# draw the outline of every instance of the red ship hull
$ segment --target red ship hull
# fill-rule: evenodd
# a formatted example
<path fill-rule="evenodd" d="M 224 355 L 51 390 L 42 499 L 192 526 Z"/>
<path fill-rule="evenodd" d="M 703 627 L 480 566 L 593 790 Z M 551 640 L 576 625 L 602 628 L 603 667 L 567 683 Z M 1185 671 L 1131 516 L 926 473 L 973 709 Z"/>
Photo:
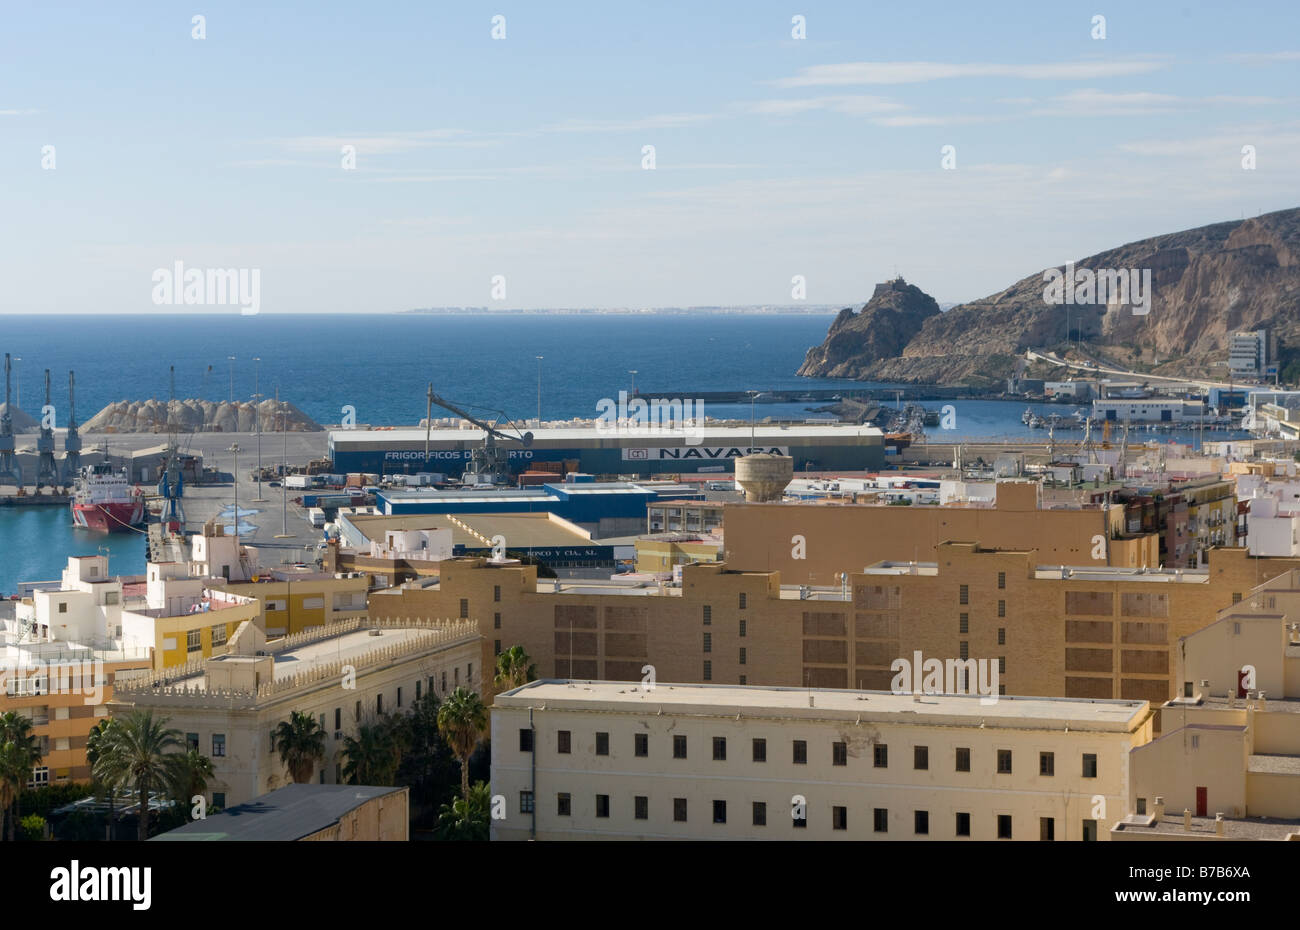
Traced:
<path fill-rule="evenodd" d="M 144 522 L 143 501 L 124 503 L 74 504 L 72 508 L 74 520 L 78 526 L 98 532 L 124 532 Z"/>

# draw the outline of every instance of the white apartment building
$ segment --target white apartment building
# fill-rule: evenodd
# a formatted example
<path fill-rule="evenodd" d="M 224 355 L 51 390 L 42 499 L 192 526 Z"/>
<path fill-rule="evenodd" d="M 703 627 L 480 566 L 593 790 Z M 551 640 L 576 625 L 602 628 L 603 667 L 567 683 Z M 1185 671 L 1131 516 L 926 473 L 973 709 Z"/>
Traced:
<path fill-rule="evenodd" d="M 498 695 L 492 709 L 492 791 L 505 797 L 507 817 L 492 821 L 492 839 L 933 840 L 1092 840 L 1107 837 L 1111 820 L 1123 817 L 1128 790 L 1128 751 L 1152 738 L 1151 712 L 1147 701 L 1001 697 L 984 704 L 978 696 L 893 694 L 889 692 L 659 683 L 652 690 L 626 682 L 544 680 Z"/>
<path fill-rule="evenodd" d="M 252 620 L 241 624 L 223 654 L 189 666 L 120 684 L 110 706 L 115 714 L 129 707 L 148 709 L 169 719 L 168 726 L 184 732 L 187 744 L 210 757 L 214 769 L 207 800 L 222 808 L 252 799 L 292 780 L 272 746 L 274 728 L 295 710 L 313 714 L 326 733 L 326 758 L 316 773 L 319 784 L 341 784 L 342 750 L 346 736 L 356 735 L 358 723 L 372 722 L 387 712 L 402 712 L 429 690 L 441 696 L 462 685 L 479 691 L 483 674 L 483 641 L 473 621 L 364 621 L 358 618 L 325 625 L 269 642 Z"/>
<path fill-rule="evenodd" d="M 121 635 L 121 614 L 124 597 L 124 585 L 121 577 L 109 577 L 107 556 L 70 557 L 59 584 L 41 585 L 33 589 L 31 595 L 15 605 L 15 623 L 13 632 L 26 642 L 67 641 L 105 645 Z"/>

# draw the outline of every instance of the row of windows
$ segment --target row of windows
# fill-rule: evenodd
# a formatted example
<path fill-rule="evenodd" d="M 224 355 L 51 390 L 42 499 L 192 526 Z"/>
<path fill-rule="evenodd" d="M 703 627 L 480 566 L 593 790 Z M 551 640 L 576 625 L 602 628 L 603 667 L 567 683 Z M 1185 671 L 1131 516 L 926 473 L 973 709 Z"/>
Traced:
<path fill-rule="evenodd" d="M 210 627 L 211 643 L 213 647 L 224 645 L 227 640 L 227 626 L 223 623 Z M 187 652 L 201 651 L 201 629 L 187 630 Z"/>
<path fill-rule="evenodd" d="M 834 740 L 831 745 L 831 761 L 834 766 L 847 766 L 847 742 Z M 971 769 L 971 749 L 959 746 L 955 751 L 955 771 L 968 773 Z M 767 739 L 751 738 L 751 756 L 753 763 L 767 762 Z M 997 773 L 1010 774 L 1013 770 L 1013 751 L 999 749 L 997 753 Z M 1082 778 L 1097 778 L 1097 756 L 1093 753 L 1082 753 Z M 929 770 L 928 745 L 914 745 L 913 769 Z M 712 737 L 712 760 L 727 761 L 728 737 Z M 792 740 L 792 763 L 808 764 L 807 740 Z M 873 747 L 873 767 L 888 768 L 888 744 L 876 743 Z M 686 735 L 673 735 L 673 759 L 688 759 L 688 740 Z M 1054 752 L 1039 752 L 1039 775 L 1054 776 Z M 649 734 L 635 733 L 634 738 L 634 756 L 649 757 Z M 563 754 L 572 753 L 572 732 L 560 729 L 557 733 L 557 752 Z M 596 732 L 595 755 L 609 756 L 609 732 Z M 519 747 L 522 752 L 533 752 L 533 729 L 519 729 Z"/>
<path fill-rule="evenodd" d="M 702 623 L 706 626 L 711 625 L 712 621 L 712 605 L 702 605 Z M 744 610 L 747 606 L 747 594 L 742 592 L 738 596 L 738 608 Z M 746 624 L 743 618 L 740 622 L 740 636 L 746 636 Z"/>
<path fill-rule="evenodd" d="M 1013 815 L 999 813 L 996 817 L 998 839 L 1014 839 Z M 928 810 L 913 810 L 913 834 L 930 835 L 930 816 Z M 889 833 L 889 810 L 884 808 L 872 808 L 873 833 Z M 832 830 L 847 830 L 849 821 L 848 806 L 831 806 Z M 610 818 L 611 801 L 608 794 L 595 794 L 594 799 L 594 817 L 601 819 Z M 970 812 L 956 812 L 955 817 L 955 836 L 971 836 L 972 821 Z M 559 792 L 556 797 L 556 816 L 573 816 L 573 798 L 569 792 Z M 711 802 L 712 823 L 725 825 L 728 821 L 727 800 L 716 799 Z M 767 826 L 767 802 L 753 801 L 751 805 L 751 823 L 755 826 Z M 649 820 L 649 796 L 633 796 L 633 815 L 636 820 Z M 672 798 L 673 822 L 688 822 L 688 798 Z M 1040 840 L 1055 840 L 1055 817 L 1039 817 Z M 807 828 L 807 809 L 791 808 L 791 824 L 794 829 Z M 530 790 L 520 791 L 520 813 L 529 814 L 534 813 L 534 796 Z M 1095 840 L 1097 824 L 1095 820 L 1083 820 L 1084 840 Z"/>

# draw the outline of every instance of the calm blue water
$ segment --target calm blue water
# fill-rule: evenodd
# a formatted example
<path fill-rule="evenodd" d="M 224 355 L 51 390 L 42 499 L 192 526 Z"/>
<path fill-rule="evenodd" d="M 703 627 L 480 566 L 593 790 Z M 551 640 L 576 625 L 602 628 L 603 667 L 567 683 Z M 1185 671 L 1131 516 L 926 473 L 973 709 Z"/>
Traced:
<path fill-rule="evenodd" d="M 647 393 L 670 397 L 693 391 L 863 388 L 863 382 L 795 377 L 808 347 L 822 342 L 833 314 L 741 316 L 511 316 L 355 315 L 315 317 L 198 315 L 174 316 L 0 316 L 0 350 L 23 359 L 17 370 L 23 409 L 35 412 L 43 400 L 43 368 L 50 368 L 58 426 L 67 422 L 67 371 L 76 369 L 79 419 L 84 422 L 110 402 L 168 396 L 168 365 L 175 365 L 177 397 L 222 400 L 232 396 L 230 355 L 234 355 L 233 396 L 247 400 L 256 390 L 289 400 L 320 423 L 339 423 L 344 405 L 355 406 L 358 424 L 413 424 L 425 415 L 425 386 L 432 380 L 436 392 L 479 413 L 502 411 L 515 420 L 534 417 L 537 409 L 538 355 L 543 355 L 541 397 L 543 418 L 593 417 L 597 401 L 634 386 Z M 68 557 L 109 549 L 115 574 L 144 571 L 145 537 L 135 534 L 96 535 L 74 529 L 67 508 L 0 508 L 0 592 L 13 592 L 18 581 L 57 579 Z M 1022 402 L 957 401 L 956 430 L 928 429 L 930 441 L 983 438 L 1046 439 L 1045 430 L 1031 431 L 1021 423 Z M 804 404 L 758 405 L 757 417 L 814 418 Z M 1129 440 L 1195 441 L 1195 431 L 1159 434 L 1134 431 Z M 709 416 L 749 418 L 749 404 L 707 406 Z M 1081 430 L 1056 434 L 1063 447 L 1082 438 Z M 1073 407 L 1034 405 L 1039 412 L 1072 413 Z M 1206 432 L 1207 438 L 1226 438 L 1231 434 Z"/>

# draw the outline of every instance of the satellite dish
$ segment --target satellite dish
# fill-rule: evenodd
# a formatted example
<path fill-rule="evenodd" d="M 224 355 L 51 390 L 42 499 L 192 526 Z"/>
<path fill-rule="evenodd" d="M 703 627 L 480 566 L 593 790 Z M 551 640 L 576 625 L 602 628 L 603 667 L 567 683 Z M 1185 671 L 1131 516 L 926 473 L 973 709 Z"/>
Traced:
<path fill-rule="evenodd" d="M 534 437 L 532 431 L 524 432 L 521 438 L 522 444 L 526 448 L 531 446 Z"/>

